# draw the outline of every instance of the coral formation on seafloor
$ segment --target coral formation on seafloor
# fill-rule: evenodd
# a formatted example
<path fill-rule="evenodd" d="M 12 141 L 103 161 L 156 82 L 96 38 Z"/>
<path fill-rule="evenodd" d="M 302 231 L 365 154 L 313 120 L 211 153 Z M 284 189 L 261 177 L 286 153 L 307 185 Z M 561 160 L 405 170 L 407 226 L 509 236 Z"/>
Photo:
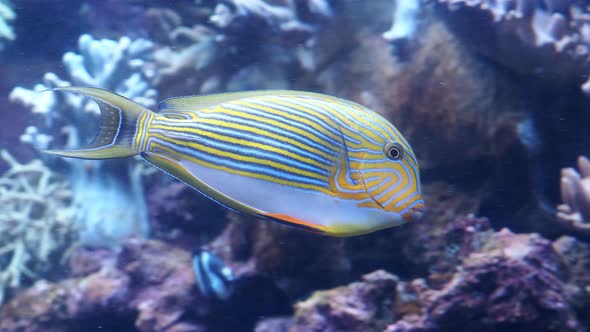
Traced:
<path fill-rule="evenodd" d="M 419 332 L 434 331 L 441 332 L 462 330 L 467 331 L 527 330 L 536 331 L 584 331 L 583 325 L 578 317 L 582 318 L 587 307 L 580 307 L 580 293 L 588 301 L 588 291 L 569 285 L 567 275 L 573 271 L 563 270 L 562 261 L 550 242 L 536 235 L 516 235 L 505 229 L 492 235 L 482 248 L 472 253 L 466 258 L 447 283 L 440 288 L 432 288 L 424 279 L 417 279 L 406 282 L 384 271 L 378 271 L 365 275 L 362 281 L 325 291 L 317 291 L 309 299 L 296 303 L 294 317 L 290 319 L 284 318 L 273 324 L 282 328 L 274 331 L 356 331 Z M 261 332 L 267 323 L 263 319 L 258 325 Z"/>
<path fill-rule="evenodd" d="M 382 331 L 394 314 L 388 310 L 394 305 L 397 284 L 399 280 L 394 276 L 380 269 L 364 276 L 362 282 L 357 282 L 341 287 L 329 290 L 315 292 L 310 298 L 295 304 L 295 313 L 289 332 L 320 331 L 348 331 L 352 332 L 371 331 Z"/>
<path fill-rule="evenodd" d="M 238 261 L 226 261 L 236 274 L 236 294 L 223 303 L 212 301 L 198 292 L 189 252 L 158 241 L 137 239 L 127 240 L 119 253 L 103 250 L 75 249 L 70 259 L 71 278 L 57 283 L 40 281 L 5 304 L 0 310 L 0 329 L 10 331 L 21 329 L 28 331 L 62 331 L 65 327 L 84 326 L 90 322 L 99 322 L 106 328 L 122 330 L 134 328 L 140 331 L 166 332 L 177 331 L 227 330 L 239 326 L 240 330 L 249 330 L 247 320 L 257 317 L 256 331 L 379 331 L 450 332 L 459 329 L 489 331 L 499 330 L 564 331 L 583 331 L 588 319 L 585 314 L 590 307 L 590 246 L 568 236 L 552 242 L 535 234 L 515 234 L 505 229 L 487 234 L 485 238 L 478 239 L 453 235 L 457 232 L 467 234 L 476 232 L 477 219 L 469 218 L 457 223 L 446 237 L 463 244 L 463 253 L 451 275 L 438 285 L 422 277 L 405 280 L 382 270 L 366 274 L 360 282 L 312 293 L 294 304 L 292 316 L 289 311 L 265 311 L 262 295 L 273 291 L 271 277 L 256 285 L 241 282 L 279 273 L 293 273 L 283 271 L 265 272 L 253 263 L 240 266 Z M 217 240 L 233 247 L 236 242 L 235 237 L 222 236 Z M 223 243 L 216 243 L 214 250 L 224 250 Z M 283 258 L 275 264 L 289 264 Z M 270 302 L 274 308 L 278 303 L 275 298 Z M 300 251 L 307 247 L 298 241 Z M 249 252 L 260 257 L 262 252 Z"/>
<path fill-rule="evenodd" d="M 564 224 L 571 229 L 580 234 L 586 235 L 590 235 L 590 160 L 584 156 L 580 156 L 577 161 L 578 171 L 574 168 L 564 168 L 561 172 L 561 179 L 560 183 L 562 203 L 557 208 L 557 218 Z"/>
<path fill-rule="evenodd" d="M 560 81 L 569 84 L 579 84 L 583 93 L 590 94 L 590 7 L 586 2 L 574 0 L 550 1 L 525 0 L 511 1 L 459 0 L 426 0 L 437 4 L 437 8 L 451 27 L 455 34 L 467 41 L 469 47 L 501 64 L 505 65 L 518 72 L 534 75 L 543 79 Z"/>
<path fill-rule="evenodd" d="M 568 284 L 568 292 L 570 297 L 576 302 L 578 307 L 583 307 L 590 308 L 590 244 L 579 240 L 570 236 L 562 236 L 553 242 L 552 246 L 559 256 L 566 272 L 565 276 Z"/>
<path fill-rule="evenodd" d="M 200 247 L 213 239 L 222 231 L 226 224 L 224 220 L 227 212 L 226 208 L 213 202 L 208 198 L 198 193 L 192 188 L 183 183 L 175 181 L 169 181 L 166 175 L 159 173 L 158 178 L 164 181 L 154 181 L 158 184 L 149 184 L 146 191 L 148 208 L 148 215 L 150 223 L 150 237 L 173 243 L 188 250 Z"/>
<path fill-rule="evenodd" d="M 392 44 L 394 54 L 403 59 L 404 56 L 408 56 L 411 51 L 407 48 L 412 48 L 408 45 L 417 41 L 416 35 L 417 31 L 417 18 L 422 2 L 415 0 L 394 0 L 394 5 L 393 20 L 391 28 L 388 31 L 384 32 L 382 36 Z"/>
<path fill-rule="evenodd" d="M 481 250 L 473 253 L 466 259 L 450 281 L 439 290 L 433 289 L 422 289 L 418 291 L 418 303 L 419 311 L 405 316 L 387 328 L 387 332 L 402 331 L 453 331 L 458 329 L 488 331 L 502 329 L 564 331 L 585 331 L 580 319 L 585 319 L 582 308 L 578 308 L 566 280 L 567 271 L 562 270 L 561 262 L 552 247 L 551 242 L 536 235 L 514 234 L 505 229 L 493 235 Z M 577 289 L 578 293 L 585 291 Z"/>
<path fill-rule="evenodd" d="M 70 260 L 71 278 L 57 283 L 39 281 L 0 308 L 0 330 L 5 331 L 25 330 L 31 332 L 67 331 L 67 328 L 88 326 L 93 323 L 109 331 L 180 332 L 213 330 L 224 331 L 246 330 L 254 322 L 247 322 L 262 315 L 276 314 L 277 300 L 264 298 L 271 292 L 272 286 L 269 282 L 255 285 L 249 283 L 241 287 L 237 284 L 236 295 L 230 299 L 230 304 L 219 303 L 206 297 L 198 291 L 189 252 L 158 241 L 135 238 L 126 240 L 118 253 L 104 250 L 87 250 L 79 247 L 73 251 Z M 223 312 L 232 307 L 232 316 Z M 271 305 L 265 308 L 264 301 L 270 301 Z M 266 291 L 260 293 L 260 286 Z"/>
<path fill-rule="evenodd" d="M 158 26 L 164 30 L 158 34 L 168 36 L 154 55 L 159 68 L 157 80 L 160 86 L 174 86 L 184 90 L 190 88 L 191 93 L 205 93 L 254 89 L 287 88 L 290 84 L 288 77 L 289 71 L 305 69 L 310 70 L 315 67 L 315 58 L 310 54 L 318 28 L 331 19 L 333 11 L 329 2 L 324 0 L 286 1 L 239 0 L 224 0 L 209 6 L 204 3 L 200 5 L 199 19 L 190 23 L 184 22 L 179 14 L 163 9 L 152 10 L 152 16 L 157 17 Z M 265 43 L 251 42 L 264 39 Z"/>
<path fill-rule="evenodd" d="M 110 314 L 114 317 L 135 314 L 131 320 L 110 318 L 99 322 L 106 330 L 123 331 L 132 328 L 134 324 L 139 331 L 174 331 L 173 326 L 184 325 L 182 318 L 188 310 L 193 311 L 207 310 L 194 299 L 194 277 L 188 252 L 175 249 L 161 243 L 147 242 L 138 239 L 127 242 L 117 256 L 112 253 L 105 255 L 98 250 L 91 252 L 80 249 L 72 254 L 70 262 L 71 273 L 77 277 L 56 283 L 41 280 L 0 309 L 0 331 L 15 331 L 19 327 L 31 331 L 62 331 L 67 327 L 97 319 L 102 315 Z"/>
<path fill-rule="evenodd" d="M 28 163 L 23 164 L 14 159 L 7 151 L 1 150 L 0 158 L 9 165 L 8 170 L 0 176 L 0 245 L 0 305 L 11 291 L 40 278 L 49 271 L 61 265 L 62 260 L 65 253 L 76 239 L 76 229 L 74 221 L 74 210 L 72 204 L 72 193 L 66 183 L 59 175 L 48 168 L 39 160 L 34 160 Z"/>
<path fill-rule="evenodd" d="M 34 116 L 40 115 L 39 125 L 28 127 L 20 139 L 38 148 L 59 147 L 74 149 L 83 145 L 98 131 L 99 115 L 96 105 L 84 97 L 70 93 L 45 90 L 61 86 L 91 86 L 107 89 L 132 99 L 147 107 L 155 105 L 156 92 L 152 87 L 151 80 L 155 74 L 150 62 L 153 45 L 150 41 L 142 39 L 132 40 L 124 37 L 119 40 L 95 39 L 87 34 L 79 37 L 79 54 L 70 52 L 63 55 L 63 63 L 69 75 L 69 80 L 62 80 L 54 73 L 46 73 L 42 83 L 38 84 L 31 90 L 19 86 L 10 93 L 10 100 L 20 103 L 31 110 Z M 147 213 L 142 181 L 143 164 L 134 162 L 131 158 L 101 161 L 88 161 L 45 156 L 45 161 L 54 168 L 64 172 L 71 183 L 77 222 L 80 226 L 81 240 L 85 244 L 115 246 L 123 237 L 131 235 L 145 236 L 148 232 Z"/>
<path fill-rule="evenodd" d="M 0 0 L 0 39 L 4 39 L 10 41 L 15 40 L 16 36 L 10 22 L 15 19 L 16 15 L 10 4 L 9 0 Z M 0 44 L 0 49 L 5 45 Z"/>

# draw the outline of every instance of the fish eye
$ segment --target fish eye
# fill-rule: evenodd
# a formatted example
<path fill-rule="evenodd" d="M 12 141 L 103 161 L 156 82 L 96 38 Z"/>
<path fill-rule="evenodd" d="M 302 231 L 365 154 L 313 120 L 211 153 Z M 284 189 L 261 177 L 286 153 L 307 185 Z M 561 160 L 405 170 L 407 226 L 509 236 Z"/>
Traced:
<path fill-rule="evenodd" d="M 395 161 L 400 160 L 402 159 L 404 154 L 404 150 L 402 145 L 396 142 L 390 142 L 385 145 L 384 150 L 385 155 L 390 159 Z"/>

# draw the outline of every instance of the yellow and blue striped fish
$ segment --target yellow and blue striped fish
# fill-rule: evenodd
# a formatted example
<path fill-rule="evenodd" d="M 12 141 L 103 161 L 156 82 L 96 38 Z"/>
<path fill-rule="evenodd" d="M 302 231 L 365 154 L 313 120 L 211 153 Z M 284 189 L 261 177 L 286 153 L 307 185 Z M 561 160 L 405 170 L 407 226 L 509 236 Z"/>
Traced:
<path fill-rule="evenodd" d="M 100 106 L 102 121 L 100 132 L 89 146 L 78 150 L 49 150 L 44 152 L 62 156 L 89 159 L 99 159 L 131 156 L 139 154 L 147 161 L 228 208 L 254 216 L 284 223 L 318 233 L 335 236 L 349 236 L 362 234 L 401 224 L 420 214 L 423 207 L 417 159 L 409 144 L 395 127 L 379 115 L 356 103 L 325 95 L 298 91 L 258 91 L 172 98 L 160 102 L 158 114 L 130 100 L 108 91 L 96 88 L 64 87 L 55 90 L 75 92 L 92 98 Z"/>

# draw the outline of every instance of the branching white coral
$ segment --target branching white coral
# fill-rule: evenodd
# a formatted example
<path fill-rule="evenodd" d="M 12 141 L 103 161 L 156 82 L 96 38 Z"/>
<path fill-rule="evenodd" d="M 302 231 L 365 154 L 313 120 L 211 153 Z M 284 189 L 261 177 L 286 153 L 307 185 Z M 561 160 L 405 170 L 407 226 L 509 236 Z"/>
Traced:
<path fill-rule="evenodd" d="M 561 193 L 563 204 L 558 206 L 557 215 L 558 219 L 574 230 L 578 232 L 590 235 L 590 160 L 584 156 L 580 156 L 577 162 L 579 171 L 573 168 L 568 168 L 562 169 L 560 187 L 561 185 Z"/>
<path fill-rule="evenodd" d="M 270 4 L 263 0 L 228 0 L 226 2 L 232 6 L 222 3 L 218 4 L 215 9 L 215 14 L 211 17 L 211 21 L 221 28 L 225 28 L 231 25 L 233 21 L 241 17 L 245 17 L 252 16 L 261 19 L 270 26 L 277 27 L 281 30 L 286 31 L 312 31 L 314 27 L 303 22 L 296 15 L 295 5 L 293 1 L 286 1 L 286 6 L 281 6 Z M 326 3 L 320 3 L 323 1 L 312 1 L 313 5 L 312 9 L 325 13 L 330 14 L 329 7 Z"/>
<path fill-rule="evenodd" d="M 154 55 L 156 61 L 158 65 L 158 81 L 165 77 L 175 76 L 183 70 L 189 69 L 200 70 L 210 65 L 214 60 L 218 50 L 215 44 L 215 34 L 212 30 L 199 25 L 190 28 L 182 26 L 177 27 L 171 31 L 169 36 L 172 41 L 177 41 L 184 38 L 190 42 L 190 46 L 180 49 L 169 47 L 162 48 L 156 51 Z"/>
<path fill-rule="evenodd" d="M 16 38 L 14 31 L 9 22 L 15 19 L 16 15 L 9 3 L 8 0 L 0 0 L 0 39 L 4 39 L 12 41 Z"/>
<path fill-rule="evenodd" d="M 157 93 L 151 86 L 151 81 L 155 75 L 154 67 L 150 60 L 154 45 L 150 41 L 143 39 L 131 40 L 125 36 L 117 41 L 105 39 L 93 39 L 89 34 L 80 36 L 78 43 L 80 53 L 66 52 L 62 61 L 70 77 L 70 81 L 63 80 L 53 73 L 46 73 L 42 83 L 38 84 L 31 90 L 19 87 L 15 88 L 10 95 L 11 101 L 17 101 L 32 109 L 33 113 L 54 113 L 48 116 L 48 125 L 52 126 L 52 119 L 65 116 L 70 118 L 74 113 L 55 112 L 56 108 L 70 107 L 74 109 L 82 109 L 99 114 L 93 102 L 79 96 L 46 91 L 52 88 L 71 85 L 99 87 L 110 90 L 134 100 L 147 107 L 155 106 Z"/>
<path fill-rule="evenodd" d="M 156 102 L 156 91 L 152 87 L 152 80 L 155 75 L 155 69 L 152 61 L 153 45 L 150 41 L 142 39 L 132 40 L 124 37 L 117 41 L 105 39 L 99 40 L 83 34 L 79 39 L 79 53 L 66 53 L 63 57 L 63 63 L 70 77 L 69 81 L 63 80 L 53 73 L 46 73 L 42 83 L 38 84 L 31 90 L 18 87 L 11 92 L 10 99 L 24 105 L 42 117 L 43 124 L 38 127 L 29 127 L 21 137 L 22 141 L 29 143 L 41 148 L 54 147 L 73 149 L 83 146 L 85 138 L 90 138 L 96 133 L 98 121 L 98 112 L 94 103 L 78 95 L 51 91 L 41 92 L 55 87 L 73 85 L 98 87 L 110 90 L 132 99 L 147 107 L 154 106 Z M 54 168 L 65 172 L 72 185 L 77 220 L 81 230 L 81 240 L 84 244 L 115 246 L 125 237 L 130 235 L 145 236 L 148 230 L 146 207 L 141 176 L 133 159 L 127 158 L 118 160 L 96 161 L 46 159 Z M 64 136 L 60 145 L 52 137 Z"/>
<path fill-rule="evenodd" d="M 186 85 L 194 86 L 193 91 L 202 93 L 259 88 L 280 88 L 288 85 L 288 72 L 285 68 L 287 64 L 299 64 L 302 69 L 312 71 L 316 65 L 310 53 L 320 26 L 333 15 L 330 2 L 326 0 L 221 0 L 207 4 L 200 3 L 204 12 L 210 13 L 208 19 L 215 27 L 208 25 L 181 26 L 181 20 L 174 18 L 165 11 L 160 11 L 160 26 L 166 27 L 172 46 L 159 49 L 155 55 L 159 70 L 158 84 L 165 85 L 169 81 L 178 84 L 178 79 L 186 78 Z M 248 76 L 248 81 L 243 84 L 238 83 L 249 73 L 253 73 L 257 76 Z M 273 66 L 270 77 L 266 76 L 268 66 Z M 265 43 L 253 42 L 259 38 L 265 38 Z M 244 56 L 244 54 L 256 54 L 256 57 Z"/>
<path fill-rule="evenodd" d="M 74 210 L 72 204 L 72 194 L 65 181 L 49 169 L 39 159 L 23 165 L 17 161 L 6 151 L 0 151 L 0 158 L 9 165 L 9 170 L 0 177 L 0 243 L 0 304 L 5 297 L 8 290 L 20 287 L 23 280 L 32 279 L 38 279 L 40 275 L 54 266 L 76 239 L 76 232 L 74 218 Z"/>
<path fill-rule="evenodd" d="M 382 37 L 388 41 L 392 46 L 392 51 L 399 59 L 403 60 L 407 59 L 411 51 L 415 46 L 417 42 L 418 18 L 422 0 L 394 0 L 393 21 L 391 28 L 382 34 Z"/>
<path fill-rule="evenodd" d="M 403 39 L 411 39 L 415 37 L 416 27 L 416 17 L 420 9 L 421 2 L 418 0 L 394 0 L 393 22 L 390 30 L 383 33 L 383 37 L 387 40 L 391 42 Z"/>

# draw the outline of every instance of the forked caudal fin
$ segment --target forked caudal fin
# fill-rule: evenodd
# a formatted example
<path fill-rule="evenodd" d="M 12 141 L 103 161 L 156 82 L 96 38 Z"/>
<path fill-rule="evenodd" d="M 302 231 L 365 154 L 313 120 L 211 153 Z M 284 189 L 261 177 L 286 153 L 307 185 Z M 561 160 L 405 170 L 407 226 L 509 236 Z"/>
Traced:
<path fill-rule="evenodd" d="M 81 87 L 58 87 L 50 91 L 64 91 L 77 93 L 89 97 L 97 103 L 100 109 L 101 117 L 101 122 L 100 131 L 89 145 L 80 149 L 70 150 L 44 150 L 41 152 L 67 157 L 87 159 L 102 159 L 132 156 L 141 153 L 139 149 L 133 146 L 134 139 L 138 126 L 138 120 L 143 115 L 149 115 L 151 111 L 136 103 L 126 98 L 106 90 L 97 88 Z"/>

